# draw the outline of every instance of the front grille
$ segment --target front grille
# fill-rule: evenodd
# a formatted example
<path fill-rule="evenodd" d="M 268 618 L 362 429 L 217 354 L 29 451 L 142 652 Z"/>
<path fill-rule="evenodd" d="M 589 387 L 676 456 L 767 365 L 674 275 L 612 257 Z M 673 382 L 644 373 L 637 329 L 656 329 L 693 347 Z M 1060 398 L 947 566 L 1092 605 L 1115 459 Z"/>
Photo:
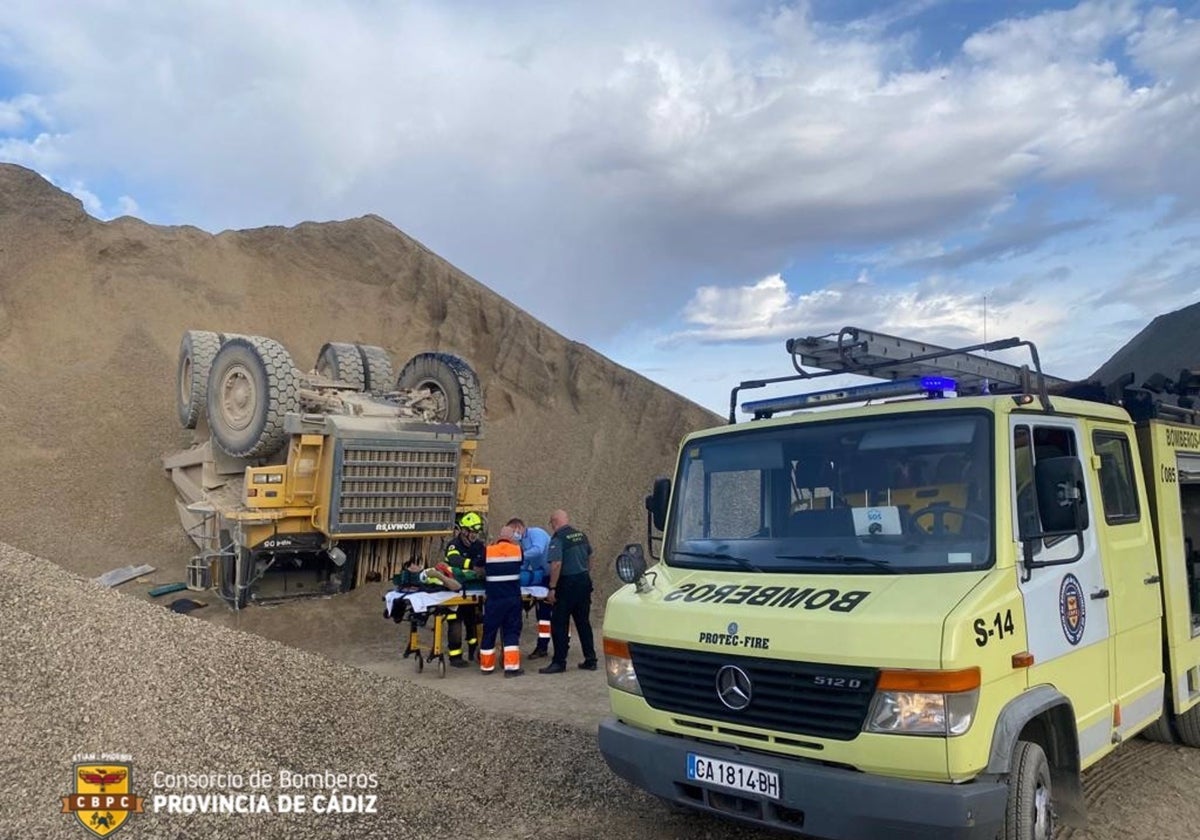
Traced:
<path fill-rule="evenodd" d="M 336 492 L 331 519 L 331 532 L 336 533 L 386 532 L 398 535 L 451 530 L 457 498 L 459 457 L 457 444 L 428 444 L 418 447 L 340 441 L 336 457 Z"/>
<path fill-rule="evenodd" d="M 838 740 L 851 740 L 861 731 L 878 679 L 877 669 L 734 656 L 630 643 L 632 661 L 646 701 L 655 709 L 777 731 Z M 752 686 L 750 705 L 740 710 L 729 709 L 718 697 L 717 674 L 725 665 L 735 665 L 747 674 Z"/>

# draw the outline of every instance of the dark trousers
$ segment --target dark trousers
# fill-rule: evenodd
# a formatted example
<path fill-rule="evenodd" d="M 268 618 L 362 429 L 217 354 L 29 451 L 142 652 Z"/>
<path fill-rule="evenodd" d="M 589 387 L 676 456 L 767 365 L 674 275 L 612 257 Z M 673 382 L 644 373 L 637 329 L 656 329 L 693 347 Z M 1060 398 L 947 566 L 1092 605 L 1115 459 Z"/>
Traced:
<path fill-rule="evenodd" d="M 466 628 L 468 648 L 466 654 L 470 654 L 477 644 L 477 631 L 476 606 L 471 605 L 458 607 L 455 614 L 447 617 L 446 625 L 447 633 L 447 651 L 450 657 L 456 659 L 463 657 L 463 640 L 464 624 Z"/>
<path fill-rule="evenodd" d="M 519 646 L 522 618 L 522 599 L 518 596 L 513 598 L 488 598 L 485 603 L 483 618 L 483 631 L 480 647 L 481 651 L 494 649 L 496 636 L 500 633 L 503 647 Z"/>
<path fill-rule="evenodd" d="M 597 661 L 590 619 L 590 610 L 592 587 L 590 575 L 584 574 L 559 577 L 551 621 L 551 630 L 554 649 L 552 662 L 565 665 L 568 651 L 570 621 L 574 621 L 585 661 L 593 662 Z"/>

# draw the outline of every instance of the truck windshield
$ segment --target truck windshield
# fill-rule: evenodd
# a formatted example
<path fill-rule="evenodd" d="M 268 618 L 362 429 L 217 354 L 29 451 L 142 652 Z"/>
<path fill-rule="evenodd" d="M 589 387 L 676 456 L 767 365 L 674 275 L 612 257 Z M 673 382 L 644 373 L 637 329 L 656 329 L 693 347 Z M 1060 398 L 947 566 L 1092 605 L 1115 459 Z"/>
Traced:
<path fill-rule="evenodd" d="M 992 420 L 987 412 L 924 412 L 863 419 L 818 421 L 783 427 L 755 429 L 691 442 L 683 450 L 668 528 L 665 560 L 675 567 L 778 573 L 892 574 L 963 571 L 989 567 L 993 561 Z"/>

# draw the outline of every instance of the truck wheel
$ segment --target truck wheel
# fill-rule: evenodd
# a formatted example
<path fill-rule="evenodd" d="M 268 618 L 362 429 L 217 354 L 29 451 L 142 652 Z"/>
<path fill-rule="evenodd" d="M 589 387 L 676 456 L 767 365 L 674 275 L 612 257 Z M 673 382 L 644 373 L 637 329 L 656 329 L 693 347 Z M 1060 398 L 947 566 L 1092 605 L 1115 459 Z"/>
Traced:
<path fill-rule="evenodd" d="M 263 458 L 275 453 L 285 441 L 284 417 L 287 413 L 298 409 L 299 378 L 287 350 L 275 340 L 258 337 L 238 337 L 230 339 L 221 347 L 212 363 L 208 381 L 207 407 L 209 422 L 215 442 L 229 455 L 238 458 Z"/>
<path fill-rule="evenodd" d="M 394 375 L 391 357 L 384 348 L 376 346 L 357 344 L 356 347 L 364 362 L 364 389 L 372 392 L 391 391 L 393 386 Z"/>
<path fill-rule="evenodd" d="M 364 390 L 365 384 L 363 359 L 355 344 L 345 343 L 325 343 L 319 352 L 316 368 L 317 372 L 323 376 L 339 381 L 357 390 Z"/>
<path fill-rule="evenodd" d="M 182 427 L 194 430 L 206 405 L 207 384 L 210 367 L 223 341 L 221 334 L 209 331 L 189 330 L 183 334 L 179 352 L 177 372 L 177 410 Z"/>
<path fill-rule="evenodd" d="M 1178 742 L 1186 746 L 1194 748 L 1200 748 L 1200 706 L 1193 706 L 1175 718 L 1175 728 L 1178 733 Z"/>
<path fill-rule="evenodd" d="M 482 390 L 475 372 L 464 360 L 457 356 L 445 353 L 422 353 L 412 358 L 401 371 L 397 380 L 397 389 L 404 390 L 423 388 L 431 392 L 436 405 L 435 419 L 442 422 L 481 426 L 483 418 L 483 405 Z"/>
<path fill-rule="evenodd" d="M 1009 779 L 1009 787 L 1004 840 L 1050 840 L 1054 830 L 1054 816 L 1050 768 L 1044 752 L 1038 744 L 1019 740 L 1014 751 Z"/>
<path fill-rule="evenodd" d="M 1172 730 L 1166 713 L 1164 711 L 1164 715 L 1140 733 L 1146 739 L 1155 742 L 1167 744 L 1176 744 L 1178 742 Z"/>

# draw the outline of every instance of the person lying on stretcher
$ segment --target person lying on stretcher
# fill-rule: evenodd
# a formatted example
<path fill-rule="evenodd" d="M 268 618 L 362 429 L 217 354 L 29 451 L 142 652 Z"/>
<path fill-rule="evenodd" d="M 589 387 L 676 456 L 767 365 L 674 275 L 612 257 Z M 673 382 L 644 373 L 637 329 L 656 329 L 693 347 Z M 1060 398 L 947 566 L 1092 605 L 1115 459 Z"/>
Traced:
<path fill-rule="evenodd" d="M 407 564 L 401 573 L 393 577 L 393 584 L 401 591 L 438 591 L 442 589 L 453 591 L 460 591 L 464 585 L 455 575 L 455 570 L 447 562 L 441 562 L 430 568 L 424 568 L 419 560 L 414 559 Z"/>

